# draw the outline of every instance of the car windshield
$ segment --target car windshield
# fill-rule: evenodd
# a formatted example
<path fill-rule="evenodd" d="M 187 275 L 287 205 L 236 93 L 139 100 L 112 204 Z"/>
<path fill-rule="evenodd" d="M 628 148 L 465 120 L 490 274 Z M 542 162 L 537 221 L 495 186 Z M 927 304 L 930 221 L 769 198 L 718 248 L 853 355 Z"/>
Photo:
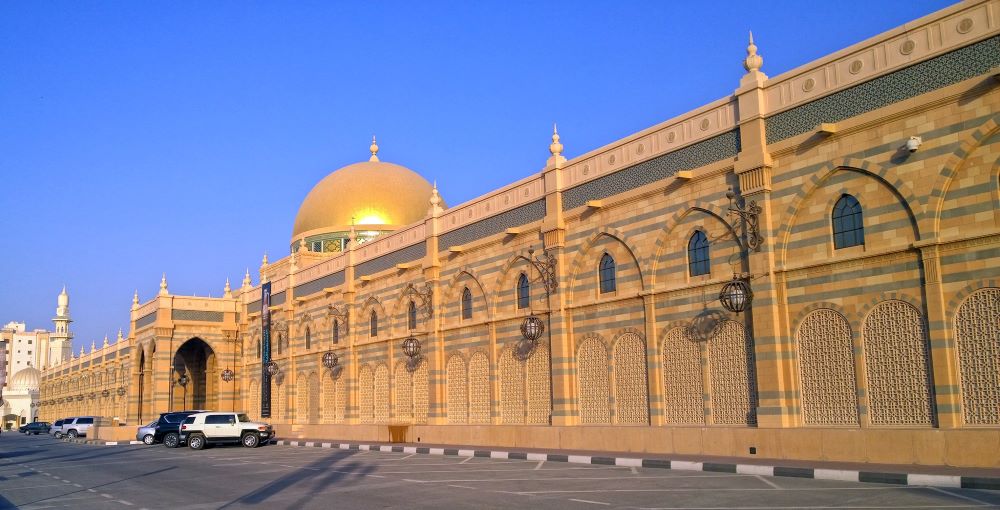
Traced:
<path fill-rule="evenodd" d="M 251 422 L 252 420 L 246 414 L 242 413 L 238 414 L 238 416 L 239 422 Z"/>

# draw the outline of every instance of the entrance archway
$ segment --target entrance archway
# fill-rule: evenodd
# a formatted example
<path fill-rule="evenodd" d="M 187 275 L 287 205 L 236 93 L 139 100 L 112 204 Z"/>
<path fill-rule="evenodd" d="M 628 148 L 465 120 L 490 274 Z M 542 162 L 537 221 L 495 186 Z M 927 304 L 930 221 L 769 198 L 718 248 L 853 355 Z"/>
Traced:
<path fill-rule="evenodd" d="M 217 408 L 217 394 L 218 390 L 216 378 L 210 375 L 216 373 L 217 360 L 213 349 L 203 340 L 199 338 L 192 338 L 178 348 L 173 359 L 171 373 L 171 409 L 177 410 L 212 409 Z"/>

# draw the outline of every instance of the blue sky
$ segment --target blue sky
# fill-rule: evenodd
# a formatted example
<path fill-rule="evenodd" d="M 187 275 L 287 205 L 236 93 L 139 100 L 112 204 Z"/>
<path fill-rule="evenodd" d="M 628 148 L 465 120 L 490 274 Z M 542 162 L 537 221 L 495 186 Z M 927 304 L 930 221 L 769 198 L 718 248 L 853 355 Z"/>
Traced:
<path fill-rule="evenodd" d="M 447 203 L 458 204 L 538 171 L 545 164 L 552 122 L 557 121 L 567 157 L 578 155 L 732 93 L 741 77 L 748 29 L 752 29 L 767 72 L 771 77 L 949 5 L 942 1 L 846 1 L 832 2 L 519 2 L 0 2 L 0 228 L 5 240 L 0 256 L 0 322 L 26 321 L 29 328 L 51 329 L 57 294 L 64 283 L 70 290 L 76 349 L 127 327 L 133 289 L 144 302 L 156 293 L 162 272 L 167 274 L 171 293 L 220 296 L 226 277 L 237 287 L 247 266 L 254 276 L 265 250 L 275 258 L 286 254 L 296 210 L 310 188 L 332 170 L 367 158 L 371 134 L 378 134 L 381 160 L 402 164 L 437 182 Z"/>

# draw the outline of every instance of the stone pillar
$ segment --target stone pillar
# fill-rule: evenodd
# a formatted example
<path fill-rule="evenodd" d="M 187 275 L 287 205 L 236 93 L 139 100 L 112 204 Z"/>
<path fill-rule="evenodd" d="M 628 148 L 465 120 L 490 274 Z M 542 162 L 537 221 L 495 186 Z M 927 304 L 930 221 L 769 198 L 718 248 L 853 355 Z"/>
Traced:
<path fill-rule="evenodd" d="M 937 426 L 941 428 L 951 428 L 960 427 L 962 423 L 961 394 L 959 379 L 956 345 L 953 331 L 949 326 L 940 269 L 940 246 L 934 242 L 915 242 L 915 247 L 919 249 L 923 268 L 926 311 L 926 323 L 929 327 L 927 332 L 930 349 L 930 357 L 933 380 Z"/>

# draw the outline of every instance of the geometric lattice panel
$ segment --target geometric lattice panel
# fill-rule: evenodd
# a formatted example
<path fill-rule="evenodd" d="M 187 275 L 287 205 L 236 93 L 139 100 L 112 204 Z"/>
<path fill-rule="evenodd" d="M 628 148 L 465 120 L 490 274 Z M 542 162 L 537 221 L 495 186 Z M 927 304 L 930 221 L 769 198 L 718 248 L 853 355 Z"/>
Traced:
<path fill-rule="evenodd" d="M 428 378 L 429 370 L 427 360 L 422 360 L 414 371 L 412 376 L 413 384 L 413 422 L 417 424 L 426 424 L 428 420 L 429 410 L 429 393 Z"/>
<path fill-rule="evenodd" d="M 577 360 L 577 376 L 579 388 L 579 397 L 580 421 L 584 424 L 610 424 L 610 416 L 609 370 L 607 349 L 604 343 L 596 338 L 588 338 L 583 341 L 578 349 Z"/>
<path fill-rule="evenodd" d="M 642 337 L 634 333 L 626 333 L 619 338 L 614 349 L 614 373 L 615 413 L 616 423 L 637 425 L 642 424 L 648 424 L 648 399 L 645 343 Z"/>
<path fill-rule="evenodd" d="M 314 372 L 309 375 L 308 382 L 309 391 L 308 412 L 308 417 L 307 422 L 315 424 L 320 422 L 320 385 L 319 376 Z"/>
<path fill-rule="evenodd" d="M 447 419 L 449 424 L 462 424 L 467 423 L 468 417 L 467 383 L 466 381 L 467 373 L 465 363 L 461 355 L 455 354 L 449 358 L 447 365 L 447 383 L 446 387 L 447 395 Z"/>
<path fill-rule="evenodd" d="M 527 411 L 527 424 L 548 424 L 551 410 L 551 378 L 549 374 L 549 353 L 546 344 L 539 344 L 526 362 L 526 389 L 528 406 Z"/>
<path fill-rule="evenodd" d="M 322 422 L 327 424 L 336 422 L 336 382 L 331 375 L 327 373 L 322 379 L 322 392 L 323 396 L 322 413 Z"/>
<path fill-rule="evenodd" d="M 397 362 L 394 370 L 395 408 L 394 417 L 395 421 L 401 423 L 409 423 L 412 421 L 413 399 L 412 375 L 407 368 L 407 362 L 401 360 Z"/>
<path fill-rule="evenodd" d="M 959 308 L 955 320 L 961 382 L 962 402 L 964 420 L 966 425 L 1000 425 L 1000 288 L 987 288 L 978 290 L 968 297 Z"/>
<path fill-rule="evenodd" d="M 666 422 L 670 424 L 701 425 L 705 423 L 704 378 L 701 348 L 700 344 L 691 339 L 684 328 L 677 327 L 672 329 L 665 335 L 662 348 L 662 355 L 664 398 L 664 407 Z"/>
<path fill-rule="evenodd" d="M 336 410 L 335 419 L 335 423 L 343 423 L 346 421 L 347 409 L 347 376 L 342 375 L 336 379 L 336 402 L 335 406 Z"/>
<path fill-rule="evenodd" d="M 712 414 L 714 423 L 729 425 L 756 424 L 755 410 L 756 400 L 756 388 L 753 364 L 752 347 L 744 326 L 737 322 L 728 320 L 723 322 L 709 342 L 709 359 L 712 393 Z"/>
<path fill-rule="evenodd" d="M 468 370 L 469 398 L 469 422 L 475 424 L 489 424 L 491 416 L 490 381 L 489 362 L 485 352 L 477 351 L 470 357 Z"/>
<path fill-rule="evenodd" d="M 363 424 L 369 424 L 374 423 L 374 376 L 370 366 L 364 365 L 359 372 L 358 390 L 359 396 L 359 421 Z"/>
<path fill-rule="evenodd" d="M 928 349 L 922 317 L 914 307 L 902 301 L 892 300 L 881 303 L 873 308 L 864 322 L 863 333 L 870 420 L 873 425 L 932 425 L 928 364 Z"/>
<path fill-rule="evenodd" d="M 854 352 L 850 326 L 846 318 L 836 311 L 829 309 L 818 309 L 807 315 L 799 327 L 797 336 L 799 369 L 801 384 L 803 418 L 806 425 L 858 425 Z"/>
<path fill-rule="evenodd" d="M 390 408 L 389 401 L 390 397 L 389 376 L 389 372 L 388 367 L 384 364 L 379 364 L 374 371 L 374 415 L 375 423 L 388 423 L 390 419 Z"/>
<path fill-rule="evenodd" d="M 306 423 L 308 418 L 309 388 L 307 381 L 307 377 L 304 373 L 300 373 L 296 379 L 298 383 L 295 386 L 296 403 L 295 410 L 295 423 Z"/>
<path fill-rule="evenodd" d="M 260 413 L 260 384 L 255 380 L 250 380 L 250 387 L 249 396 L 250 400 L 246 403 L 245 407 L 251 417 L 258 417 Z"/>
<path fill-rule="evenodd" d="M 499 363 L 501 398 L 501 416 L 503 424 L 523 424 L 525 419 L 525 412 L 524 403 L 525 397 L 524 390 L 524 365 L 518 360 L 514 358 L 512 349 L 507 348 L 503 351 L 500 357 Z"/>

